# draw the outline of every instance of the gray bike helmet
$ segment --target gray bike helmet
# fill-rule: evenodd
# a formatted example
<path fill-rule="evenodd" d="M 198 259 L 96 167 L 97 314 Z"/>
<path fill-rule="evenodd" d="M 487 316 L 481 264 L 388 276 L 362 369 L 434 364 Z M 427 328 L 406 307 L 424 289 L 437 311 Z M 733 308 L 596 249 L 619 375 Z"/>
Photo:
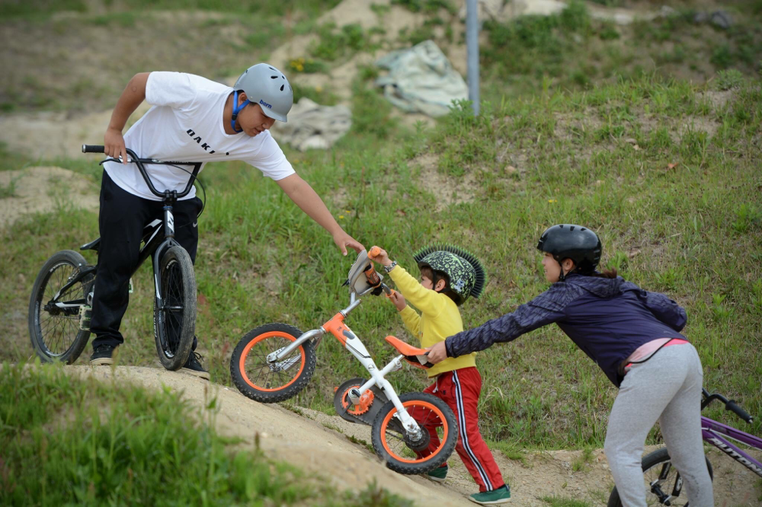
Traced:
<path fill-rule="evenodd" d="M 548 228 L 542 235 L 537 245 L 537 249 L 550 253 L 560 265 L 564 259 L 569 258 L 575 263 L 575 271 L 586 276 L 592 274 L 600 261 L 602 250 L 601 241 L 593 231 L 585 227 L 569 224 L 559 224 Z M 562 272 L 559 280 L 566 279 Z"/>
<path fill-rule="evenodd" d="M 474 255 L 463 249 L 449 245 L 434 245 L 423 249 L 413 255 L 420 268 L 427 267 L 433 270 L 445 273 L 449 279 L 449 291 L 455 295 L 454 301 L 459 305 L 463 304 L 469 296 L 479 297 L 484 287 L 486 280 L 486 272 L 482 264 Z M 438 280 L 432 280 L 435 284 Z"/>
<path fill-rule="evenodd" d="M 241 90 L 246 93 L 248 101 L 243 103 L 240 107 L 234 108 L 234 123 L 236 115 L 249 103 L 255 103 L 260 105 L 262 110 L 265 115 L 278 121 L 287 122 L 287 115 L 293 105 L 293 91 L 289 82 L 283 73 L 271 65 L 265 63 L 261 63 L 248 68 L 238 79 L 234 85 L 236 92 Z M 233 103 L 237 105 L 237 94 Z"/>

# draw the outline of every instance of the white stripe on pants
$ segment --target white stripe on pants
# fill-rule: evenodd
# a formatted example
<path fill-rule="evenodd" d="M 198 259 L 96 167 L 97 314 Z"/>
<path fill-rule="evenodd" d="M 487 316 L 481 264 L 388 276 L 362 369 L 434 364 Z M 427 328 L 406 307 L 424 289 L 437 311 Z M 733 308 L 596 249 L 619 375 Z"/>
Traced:
<path fill-rule="evenodd" d="M 640 364 L 634 364 L 625 377 L 609 417 L 605 446 L 605 453 L 623 505 L 627 507 L 646 507 L 645 486 L 641 466 L 641 459 L 647 435 L 657 420 L 674 465 L 681 474 L 691 507 L 713 507 L 713 492 L 712 483 L 705 463 L 700 418 L 700 408 L 703 374 L 700 360 L 694 347 L 688 343 L 663 348 L 647 361 Z"/>

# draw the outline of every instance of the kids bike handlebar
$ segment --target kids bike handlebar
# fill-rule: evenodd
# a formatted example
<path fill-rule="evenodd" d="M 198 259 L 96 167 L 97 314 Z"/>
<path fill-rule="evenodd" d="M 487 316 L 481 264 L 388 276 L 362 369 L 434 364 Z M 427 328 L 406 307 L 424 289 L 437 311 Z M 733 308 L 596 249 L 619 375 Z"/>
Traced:
<path fill-rule="evenodd" d="M 151 159 L 140 159 L 133 150 L 126 148 L 126 151 L 129 157 L 128 162 L 134 162 L 152 193 L 158 197 L 165 199 L 176 200 L 186 196 L 192 188 L 202 164 L 199 162 L 168 162 Z M 165 190 L 161 192 L 156 189 L 147 173 L 144 164 L 181 165 L 193 165 L 194 169 L 188 182 L 184 190 L 179 192 L 172 190 Z M 82 144 L 82 153 L 105 153 L 105 149 L 103 145 L 92 145 Z M 110 158 L 110 160 L 119 161 L 118 159 Z"/>
<path fill-rule="evenodd" d="M 372 287 L 376 288 L 380 286 L 384 291 L 386 296 L 390 298 L 395 294 L 395 291 L 387 286 L 388 285 L 382 283 L 371 262 L 365 272 L 368 282 Z M 381 249 L 377 246 L 373 246 L 368 253 L 368 257 L 373 261 L 379 254 Z"/>

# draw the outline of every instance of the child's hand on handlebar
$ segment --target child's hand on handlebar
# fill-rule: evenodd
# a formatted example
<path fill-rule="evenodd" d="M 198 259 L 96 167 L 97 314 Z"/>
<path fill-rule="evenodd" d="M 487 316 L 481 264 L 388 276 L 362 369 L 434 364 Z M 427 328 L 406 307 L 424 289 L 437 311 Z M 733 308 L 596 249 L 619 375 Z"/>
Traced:
<path fill-rule="evenodd" d="M 388 256 L 387 252 L 383 249 L 377 246 L 373 246 L 368 253 L 369 258 L 374 261 L 386 266 L 390 265 L 391 261 Z"/>
<path fill-rule="evenodd" d="M 394 304 L 398 311 L 402 311 L 406 306 L 406 302 L 404 296 L 400 292 L 396 291 L 392 291 L 388 297 Z"/>

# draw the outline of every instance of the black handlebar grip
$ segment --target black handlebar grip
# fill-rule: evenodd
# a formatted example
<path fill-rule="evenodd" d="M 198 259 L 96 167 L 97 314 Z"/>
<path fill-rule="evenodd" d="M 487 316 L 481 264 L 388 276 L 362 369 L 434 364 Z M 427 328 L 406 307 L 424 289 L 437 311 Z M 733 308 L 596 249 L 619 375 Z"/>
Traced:
<path fill-rule="evenodd" d="M 104 146 L 102 145 L 88 145 L 84 144 L 83 146 L 82 144 L 82 152 L 85 153 L 104 153 Z"/>
<path fill-rule="evenodd" d="M 738 415 L 742 419 L 748 423 L 752 423 L 752 417 L 747 413 L 738 405 L 736 404 L 734 400 L 729 400 L 726 404 L 726 409 L 731 411 Z"/>

